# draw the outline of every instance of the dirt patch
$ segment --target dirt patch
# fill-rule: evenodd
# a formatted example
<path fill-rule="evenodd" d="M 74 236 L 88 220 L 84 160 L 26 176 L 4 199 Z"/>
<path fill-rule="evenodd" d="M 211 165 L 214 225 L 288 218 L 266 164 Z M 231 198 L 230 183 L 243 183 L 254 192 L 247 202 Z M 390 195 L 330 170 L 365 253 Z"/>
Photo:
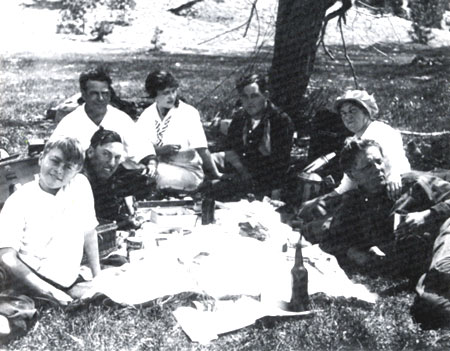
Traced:
<path fill-rule="evenodd" d="M 150 1 L 146 0 L 136 0 L 136 7 L 131 25 L 126 27 L 115 26 L 112 34 L 106 37 L 106 42 L 90 42 L 88 37 L 56 34 L 56 25 L 59 15 L 59 8 L 49 6 L 45 7 L 25 6 L 24 1 L 12 0 L 2 0 L 0 6 L 0 29 L 3 34 L 0 40 L 0 55 L 14 55 L 20 53 L 27 53 L 38 56 L 57 56 L 69 53 L 104 54 L 121 52 L 149 50 L 156 46 L 150 42 L 158 30 L 158 42 L 164 51 L 173 52 L 190 52 L 210 54 L 232 54 L 250 52 L 260 45 L 272 46 L 273 42 L 277 4 L 277 0 L 259 0 L 250 26 L 246 32 L 246 24 L 251 11 L 252 0 L 205 0 L 199 2 L 185 12 L 183 16 L 178 16 L 168 11 L 186 2 L 183 0 Z M 347 23 L 344 27 L 344 35 L 348 44 L 370 46 L 380 43 L 405 43 L 410 41 L 408 34 L 410 22 L 399 17 L 375 15 L 364 9 L 352 7 L 347 15 Z M 340 33 L 336 21 L 330 21 L 325 42 L 332 45 L 341 43 Z M 432 47 L 450 45 L 450 31 L 434 30 L 435 39 L 431 43 Z"/>

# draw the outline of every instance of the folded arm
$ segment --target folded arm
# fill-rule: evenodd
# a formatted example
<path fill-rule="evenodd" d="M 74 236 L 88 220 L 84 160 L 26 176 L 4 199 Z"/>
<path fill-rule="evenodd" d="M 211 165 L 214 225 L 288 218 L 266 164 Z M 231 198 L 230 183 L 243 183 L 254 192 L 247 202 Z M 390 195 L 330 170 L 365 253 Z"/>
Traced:
<path fill-rule="evenodd" d="M 8 274 L 15 286 L 21 286 L 37 296 L 55 300 L 61 304 L 65 305 L 72 301 L 72 299 L 69 295 L 45 281 L 41 278 L 19 259 L 17 252 L 11 248 L 2 248 L 0 251 L 0 265 Z"/>

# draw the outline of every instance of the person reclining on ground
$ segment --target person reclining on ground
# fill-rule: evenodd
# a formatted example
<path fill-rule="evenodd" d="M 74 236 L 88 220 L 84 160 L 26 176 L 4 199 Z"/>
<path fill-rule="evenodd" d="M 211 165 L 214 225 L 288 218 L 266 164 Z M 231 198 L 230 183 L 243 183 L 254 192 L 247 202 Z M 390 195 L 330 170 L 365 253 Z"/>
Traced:
<path fill-rule="evenodd" d="M 305 227 L 302 233 L 311 242 L 320 242 L 323 249 L 336 255 L 341 263 L 345 261 L 371 273 L 378 269 L 382 273 L 406 275 L 412 284 L 416 284 L 419 277 L 425 273 L 417 285 L 418 301 L 428 300 L 430 296 L 438 295 L 446 304 L 439 304 L 436 299 L 432 303 L 435 309 L 422 312 L 418 320 L 422 322 L 430 318 L 430 314 L 445 313 L 448 323 L 450 319 L 450 284 L 448 284 L 450 275 L 450 222 L 446 219 L 450 218 L 450 183 L 436 176 L 412 172 L 402 175 L 401 196 L 395 201 L 388 197 L 385 159 L 380 145 L 374 141 L 352 137 L 347 139 L 341 154 L 341 166 L 348 176 L 357 184 L 358 188 L 344 194 L 340 204 L 331 220 L 322 227 L 321 235 L 312 235 Z M 399 217 L 398 224 L 394 231 L 394 223 Z"/>
<path fill-rule="evenodd" d="M 116 108 L 110 105 L 111 98 L 112 80 L 110 76 L 103 67 L 98 67 L 81 73 L 79 79 L 80 89 L 84 103 L 62 119 L 55 129 L 49 140 L 66 136 L 70 137 L 77 138 L 85 151 L 88 149 L 92 136 L 100 127 L 117 132 L 122 137 L 127 156 L 137 162 L 145 164 L 148 168 L 148 173 L 153 176 L 156 171 L 155 150 L 150 146 L 142 147 L 139 142 L 137 127 L 133 121 L 128 115 Z"/>
<path fill-rule="evenodd" d="M 225 152 L 215 154 L 214 156 L 222 171 L 231 172 L 235 176 L 213 185 L 213 192 L 219 199 L 237 195 L 244 196 L 249 193 L 253 193 L 259 197 L 263 195 L 271 195 L 272 190 L 281 189 L 284 185 L 289 164 L 292 145 L 293 131 L 293 125 L 289 116 L 273 105 L 269 98 L 268 83 L 266 77 L 258 74 L 251 74 L 241 78 L 236 82 L 236 86 L 242 106 L 234 115 L 227 134 L 227 148 Z"/>
<path fill-rule="evenodd" d="M 223 175 L 218 170 L 211 157 L 199 113 L 194 107 L 180 100 L 178 92 L 179 82 L 170 72 L 157 70 L 148 73 L 145 83 L 145 88 L 150 97 L 156 101 L 143 112 L 136 123 L 141 135 L 141 144 L 150 153 L 154 148 L 159 159 L 157 179 L 157 188 L 190 192 L 197 190 L 205 178 L 205 173 L 211 179 L 218 179 Z"/>
<path fill-rule="evenodd" d="M 100 128 L 93 136 L 89 147 L 86 153 L 86 157 L 83 172 L 89 180 L 91 185 L 94 197 L 96 215 L 100 222 L 109 221 L 115 221 L 120 228 L 135 227 L 137 223 L 134 218 L 133 200 L 130 196 L 145 193 L 150 193 L 151 187 L 150 183 L 155 180 L 142 174 L 144 167 L 136 168 L 136 172 L 129 172 L 119 184 L 117 177 L 120 172 L 117 172 L 125 155 L 126 155 L 121 136 L 116 132 Z"/>
<path fill-rule="evenodd" d="M 6 288 L 13 288 L 15 292 L 51 299 L 65 305 L 75 298 L 79 298 L 90 283 L 79 283 L 80 265 L 84 251 L 93 276 L 99 274 L 100 268 L 97 236 L 95 229 L 98 224 L 95 214 L 92 190 L 86 177 L 79 173 L 83 165 L 84 152 L 79 142 L 72 138 L 64 138 L 47 142 L 40 158 L 40 171 L 38 179 L 22 186 L 8 198 L 0 214 L 0 269 Z"/>
<path fill-rule="evenodd" d="M 400 195 L 401 183 L 401 175 L 411 170 L 409 162 L 404 151 L 402 138 L 400 133 L 388 125 L 382 122 L 374 120 L 374 118 L 378 112 L 378 107 L 374 97 L 363 90 L 349 90 L 336 99 L 334 107 L 341 117 L 347 129 L 357 137 L 374 140 L 380 144 L 383 150 L 386 164 L 386 173 L 388 194 L 390 198 L 395 199 Z M 308 201 L 302 205 L 299 211 L 299 216 L 307 221 L 309 221 L 325 214 L 331 214 L 333 210 L 331 203 L 335 204 L 339 203 L 339 196 L 346 192 L 356 187 L 355 182 L 345 174 L 339 186 L 335 188 L 332 192 Z M 329 202 L 330 206 L 326 208 L 322 199 L 334 196 L 338 197 L 333 202 Z"/>

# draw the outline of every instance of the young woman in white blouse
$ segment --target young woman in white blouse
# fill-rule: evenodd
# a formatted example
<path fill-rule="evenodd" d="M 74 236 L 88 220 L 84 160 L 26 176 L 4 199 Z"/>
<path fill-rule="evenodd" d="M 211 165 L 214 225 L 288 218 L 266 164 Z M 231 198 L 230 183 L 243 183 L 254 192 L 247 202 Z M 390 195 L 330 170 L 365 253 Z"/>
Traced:
<path fill-rule="evenodd" d="M 150 97 L 154 99 L 154 103 L 143 111 L 137 122 L 137 127 L 140 132 L 142 140 L 141 146 L 150 148 L 154 147 L 159 161 L 157 173 L 157 188 L 184 191 L 195 191 L 203 181 L 206 173 L 210 179 L 216 179 L 222 176 L 212 160 L 198 110 L 179 99 L 178 92 L 179 83 L 171 73 L 166 71 L 157 70 L 150 73 L 146 79 L 145 88 Z"/>

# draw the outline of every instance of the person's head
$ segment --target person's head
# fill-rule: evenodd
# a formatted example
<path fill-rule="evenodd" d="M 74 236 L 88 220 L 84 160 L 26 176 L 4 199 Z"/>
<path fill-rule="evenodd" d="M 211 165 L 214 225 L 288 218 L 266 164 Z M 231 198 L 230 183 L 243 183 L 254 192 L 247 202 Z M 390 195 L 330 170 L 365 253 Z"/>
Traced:
<path fill-rule="evenodd" d="M 355 137 L 350 137 L 345 140 L 344 146 L 341 152 L 340 161 L 341 167 L 346 174 L 355 182 L 357 183 L 360 188 L 369 193 L 377 193 L 383 191 L 386 185 L 386 171 L 383 153 L 380 145 L 375 141 L 366 139 L 362 139 Z"/>
<path fill-rule="evenodd" d="M 98 178 L 106 180 L 110 178 L 115 173 L 125 153 L 125 149 L 121 138 L 119 134 L 113 131 L 101 128 L 92 136 L 90 145 L 86 153 L 87 159 L 87 166 Z"/>
<path fill-rule="evenodd" d="M 241 77 L 236 83 L 236 89 L 239 95 L 240 100 L 245 111 L 252 117 L 261 117 L 261 116 L 267 105 L 269 95 L 268 88 L 268 83 L 266 77 L 258 74 L 252 74 Z"/>
<path fill-rule="evenodd" d="M 177 79 L 169 72 L 160 70 L 156 70 L 148 74 L 145 83 L 145 88 L 150 98 L 154 98 L 159 108 L 170 109 L 175 106 L 176 108 L 179 102 L 178 97 L 178 90 L 179 84 Z"/>
<path fill-rule="evenodd" d="M 81 170 L 84 160 L 84 153 L 81 144 L 77 139 L 67 137 L 47 142 L 39 159 L 40 169 L 40 175 L 39 184 L 44 191 L 54 194 L 62 187 L 69 183 L 72 178 Z"/>
<path fill-rule="evenodd" d="M 365 90 L 348 90 L 341 96 L 337 98 L 334 105 L 336 110 L 340 115 L 346 128 L 358 136 L 362 135 L 374 117 L 378 112 L 378 107 L 374 98 L 373 95 L 369 95 Z"/>
<path fill-rule="evenodd" d="M 103 67 L 98 67 L 81 73 L 79 79 L 80 89 L 82 97 L 86 104 L 86 110 L 88 114 L 102 115 L 106 113 L 107 106 L 111 100 L 112 90 L 111 86 L 112 82 L 110 75 Z"/>

